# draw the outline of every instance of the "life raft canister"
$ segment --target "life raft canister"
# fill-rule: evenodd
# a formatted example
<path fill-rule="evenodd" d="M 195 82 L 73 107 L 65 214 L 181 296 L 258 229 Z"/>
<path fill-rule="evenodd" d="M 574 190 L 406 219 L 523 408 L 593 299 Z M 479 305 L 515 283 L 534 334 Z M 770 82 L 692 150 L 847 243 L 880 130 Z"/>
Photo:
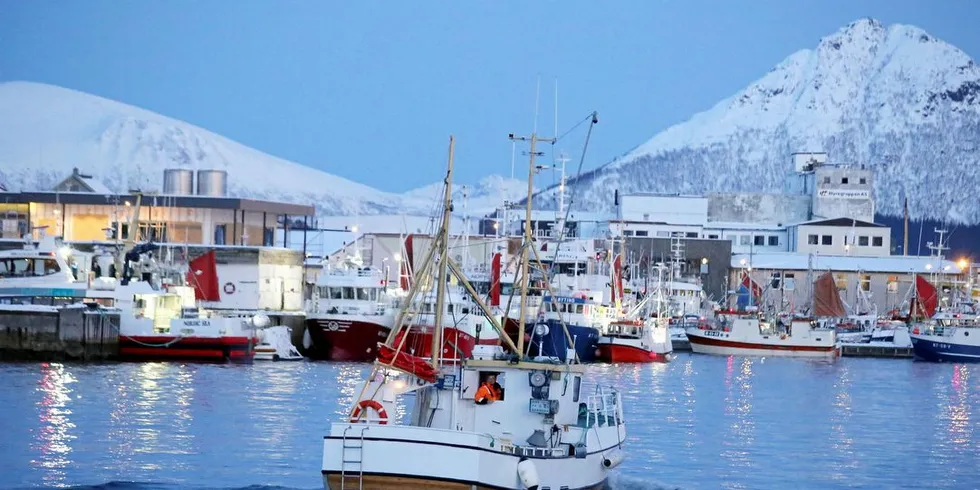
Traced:
<path fill-rule="evenodd" d="M 386 411 L 381 403 L 372 399 L 367 400 L 363 400 L 357 404 L 351 414 L 350 423 L 369 422 L 369 420 L 362 420 L 361 417 L 362 411 L 366 411 L 367 408 L 372 408 L 377 413 L 379 418 L 378 422 L 381 426 L 387 424 L 388 418 Z"/>

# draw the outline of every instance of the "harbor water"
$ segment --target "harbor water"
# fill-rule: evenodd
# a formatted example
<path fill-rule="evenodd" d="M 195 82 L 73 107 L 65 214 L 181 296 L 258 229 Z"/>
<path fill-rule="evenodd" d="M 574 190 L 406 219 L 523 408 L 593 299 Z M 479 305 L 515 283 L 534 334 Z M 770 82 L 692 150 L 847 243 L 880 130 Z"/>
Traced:
<path fill-rule="evenodd" d="M 618 489 L 699 488 L 763 489 L 782 488 L 980 488 L 980 365 L 934 364 L 897 360 L 843 358 L 835 361 L 717 357 L 682 354 L 669 364 L 598 366 L 590 367 L 593 377 L 622 389 L 627 410 L 628 458 L 610 485 Z M 118 489 L 319 488 L 322 440 L 331 421 L 342 420 L 367 365 L 300 362 L 235 366 L 168 363 L 55 364 L 29 363 L 0 364 L 0 488 L 75 486 Z"/>

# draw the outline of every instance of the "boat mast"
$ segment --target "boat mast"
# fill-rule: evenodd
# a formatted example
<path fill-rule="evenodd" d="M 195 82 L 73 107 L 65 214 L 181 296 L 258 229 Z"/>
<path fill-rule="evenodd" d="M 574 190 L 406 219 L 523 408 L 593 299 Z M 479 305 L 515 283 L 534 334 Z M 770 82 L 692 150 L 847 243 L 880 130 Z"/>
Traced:
<path fill-rule="evenodd" d="M 437 286 L 434 325 L 432 334 L 431 363 L 432 367 L 438 370 L 442 347 L 442 327 L 444 302 L 446 291 L 446 282 L 448 255 L 448 237 L 452 206 L 452 182 L 454 147 L 454 137 L 450 136 L 448 163 L 448 169 L 445 181 L 445 191 L 443 203 L 443 209 L 441 226 L 434 245 L 439 247 L 439 257 L 437 269 Z"/>
<path fill-rule="evenodd" d="M 546 142 L 551 143 L 555 142 L 556 138 L 539 138 L 535 130 L 529 137 L 509 135 L 511 140 L 526 141 L 530 142 L 529 162 L 524 230 L 524 245 L 522 249 L 520 266 L 521 274 L 520 291 L 521 295 L 519 304 L 520 310 L 518 325 L 518 354 L 523 356 L 526 321 L 527 298 L 529 279 L 529 261 L 531 250 L 533 246 L 531 224 L 532 214 L 533 178 L 536 171 L 535 158 L 544 154 L 536 150 L 537 142 Z"/>

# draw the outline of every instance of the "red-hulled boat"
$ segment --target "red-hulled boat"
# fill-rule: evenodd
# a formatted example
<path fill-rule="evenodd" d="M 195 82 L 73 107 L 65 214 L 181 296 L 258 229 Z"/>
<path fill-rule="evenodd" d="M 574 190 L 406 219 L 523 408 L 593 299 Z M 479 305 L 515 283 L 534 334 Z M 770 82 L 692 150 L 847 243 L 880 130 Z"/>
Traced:
<path fill-rule="evenodd" d="M 313 292 L 306 322 L 306 327 L 312 344 L 307 355 L 315 359 L 356 362 L 371 362 L 377 357 L 377 345 L 388 337 L 394 319 L 396 296 L 394 289 L 389 289 L 383 271 L 370 267 L 363 266 L 359 254 L 349 258 L 340 267 L 328 267 L 321 275 Z"/>
<path fill-rule="evenodd" d="M 625 363 L 665 362 L 669 361 L 672 354 L 672 348 L 667 325 L 663 322 L 652 319 L 645 321 L 639 320 L 625 320 L 612 322 L 598 341 L 598 358 L 604 362 Z"/>

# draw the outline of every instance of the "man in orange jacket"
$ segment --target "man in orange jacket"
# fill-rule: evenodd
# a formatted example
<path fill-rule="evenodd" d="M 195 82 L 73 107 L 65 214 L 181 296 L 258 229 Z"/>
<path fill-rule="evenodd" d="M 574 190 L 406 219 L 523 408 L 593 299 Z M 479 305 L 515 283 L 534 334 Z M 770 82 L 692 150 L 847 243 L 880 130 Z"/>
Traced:
<path fill-rule="evenodd" d="M 484 405 L 502 399 L 503 391 L 499 384 L 496 381 L 497 376 L 495 373 L 491 373 L 486 376 L 486 378 L 477 391 L 474 398 L 476 404 Z"/>

